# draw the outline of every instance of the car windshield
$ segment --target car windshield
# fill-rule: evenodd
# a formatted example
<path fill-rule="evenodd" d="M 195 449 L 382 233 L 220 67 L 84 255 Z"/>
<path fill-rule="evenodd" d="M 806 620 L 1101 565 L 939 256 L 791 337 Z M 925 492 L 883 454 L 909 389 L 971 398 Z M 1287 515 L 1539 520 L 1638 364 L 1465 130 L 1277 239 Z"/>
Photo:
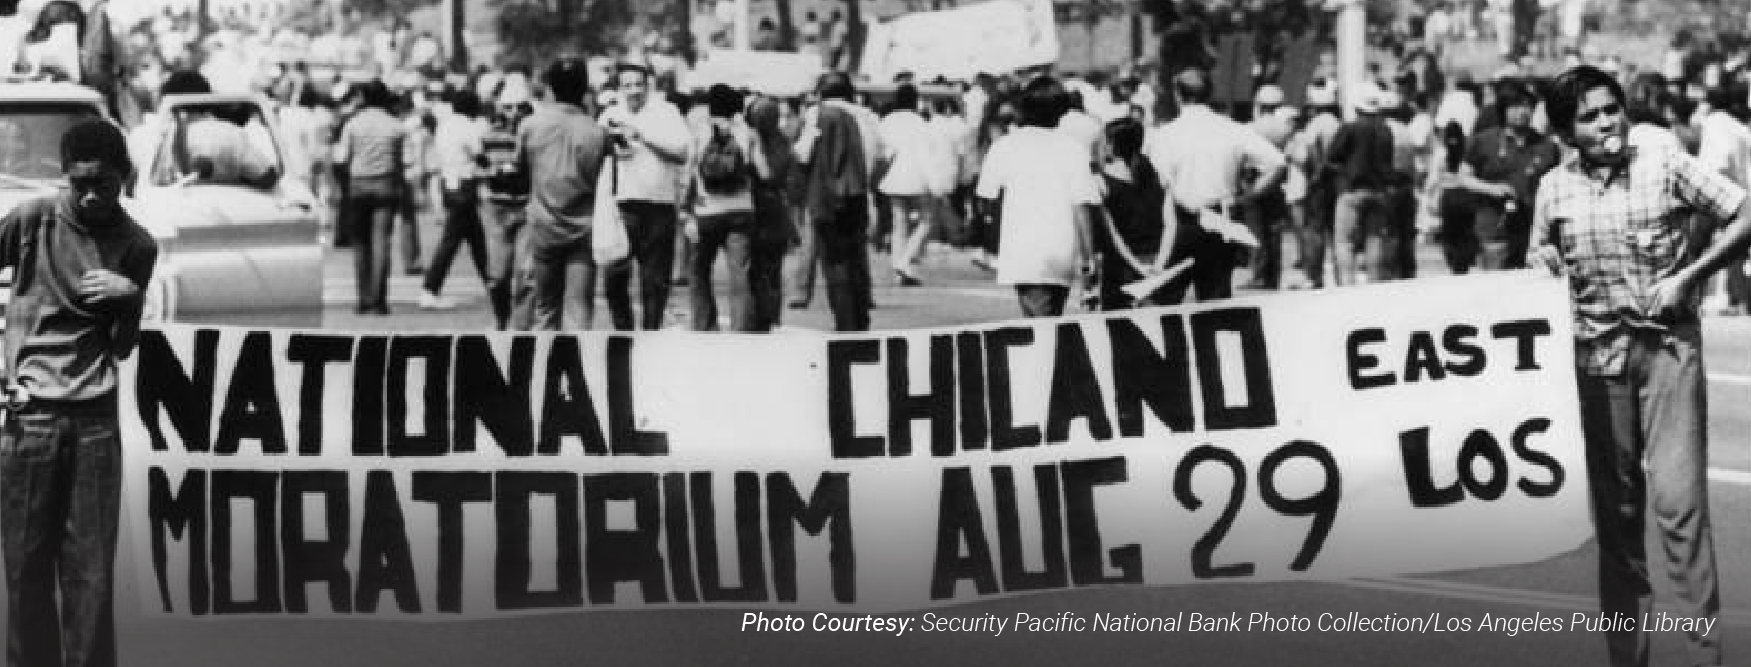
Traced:
<path fill-rule="evenodd" d="M 251 103 L 182 104 L 176 107 L 173 116 L 175 121 L 159 151 L 152 175 L 153 182 L 159 185 L 171 185 L 191 175 L 199 182 L 220 184 L 243 185 L 260 182 L 265 172 L 285 173 L 279 148 L 262 114 L 261 108 Z"/>
<path fill-rule="evenodd" d="M 58 179 L 63 176 L 59 150 L 60 139 L 66 130 L 78 122 L 99 115 L 95 108 L 87 104 L 0 102 L 0 189 L 13 189 L 37 186 L 40 181 Z"/>

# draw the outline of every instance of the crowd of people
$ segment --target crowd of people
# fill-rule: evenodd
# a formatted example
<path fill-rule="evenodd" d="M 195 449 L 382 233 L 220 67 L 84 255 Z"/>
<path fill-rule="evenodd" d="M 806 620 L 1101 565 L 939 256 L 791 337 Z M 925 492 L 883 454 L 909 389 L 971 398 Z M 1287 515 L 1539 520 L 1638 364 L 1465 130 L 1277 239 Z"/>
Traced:
<path fill-rule="evenodd" d="M 360 72 L 317 74 L 308 62 L 286 62 L 254 85 L 277 101 L 286 175 L 251 154 L 245 119 L 220 109 L 187 128 L 186 148 L 201 177 L 269 188 L 290 174 L 336 205 L 335 243 L 354 255 L 359 315 L 389 316 L 393 268 L 422 276 L 420 308 L 454 308 L 444 294 L 456 256 L 466 247 L 500 330 L 593 330 L 599 285 L 613 330 L 664 329 L 674 286 L 686 286 L 689 327 L 700 331 L 772 332 L 790 310 L 810 307 L 818 275 L 837 332 L 870 330 L 877 281 L 903 288 L 929 284 L 940 261 L 966 262 L 1013 289 L 1019 314 L 1030 317 L 1224 299 L 1241 290 L 1302 290 L 1416 278 L 1418 244 L 1437 243 L 1451 274 L 1541 268 L 1566 275 L 1574 302 L 1578 374 L 1600 548 L 1603 610 L 1639 618 L 1651 602 L 1642 525 L 1652 513 L 1689 617 L 1719 615 L 1707 492 L 1699 313 L 1743 311 L 1751 302 L 1743 255 L 1751 237 L 1744 187 L 1751 184 L 1750 74 L 1744 52 L 1681 34 L 1661 71 L 1638 71 L 1570 47 L 1561 74 L 1545 79 L 1514 59 L 1486 81 L 1442 69 L 1437 48 L 1405 47 L 1351 92 L 1320 76 L 1302 91 L 1266 78 L 1240 103 L 1217 99 L 1218 82 L 1204 62 L 1163 57 L 1164 67 L 1072 76 L 1036 71 L 982 75 L 956 86 L 918 84 L 909 75 L 872 87 L 830 67 L 806 96 L 776 96 L 720 84 L 686 92 L 650 62 L 622 62 L 605 72 L 583 57 L 454 72 L 440 49 L 402 24 L 374 41 Z M 114 131 L 84 127 L 65 147 L 77 206 L 21 210 L 134 229 L 113 205 L 128 158 Z M 128 266 L 97 267 L 81 290 L 129 305 L 118 317 L 137 327 L 141 249 Z M 213 91 L 212 77 L 172 56 L 160 77 L 110 101 Z M 1610 633 L 1614 664 L 1646 664 L 1646 632 Z M 1712 636 L 1691 636 L 1695 664 L 1719 664 L 1721 647 Z M 19 246 L 23 212 L 0 221 L 0 253 Z M 417 234 L 422 216 L 442 226 L 435 249 L 424 253 Z M 7 357 L 30 354 L 29 335 L 8 325 Z M 111 389 L 99 382 L 70 389 L 72 399 L 103 400 Z M 27 52 L 25 67 L 94 70 Z M 17 591 L 15 556 L 8 541 L 9 587 Z M 130 340 L 94 353 L 125 357 Z M 60 376 L 35 379 L 44 388 L 66 383 Z"/>

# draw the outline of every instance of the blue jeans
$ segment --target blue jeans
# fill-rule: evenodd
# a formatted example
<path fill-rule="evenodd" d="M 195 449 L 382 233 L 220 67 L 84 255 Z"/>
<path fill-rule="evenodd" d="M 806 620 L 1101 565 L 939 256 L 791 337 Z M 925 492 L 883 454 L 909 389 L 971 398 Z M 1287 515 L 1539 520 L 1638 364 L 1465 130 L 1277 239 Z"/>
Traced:
<path fill-rule="evenodd" d="M 1666 565 L 1679 598 L 1679 617 L 1717 619 L 1719 610 L 1718 583 L 1707 492 L 1706 388 L 1698 323 L 1675 325 L 1673 334 L 1634 331 L 1623 374 L 1615 377 L 1578 376 L 1599 556 L 1599 586 L 1602 614 L 1619 613 L 1639 620 L 1652 611 L 1652 592 L 1645 541 L 1645 523 L 1650 513 L 1659 528 Z M 1611 663 L 1617 667 L 1644 667 L 1650 663 L 1648 631 L 1641 628 L 1606 633 Z M 1708 635 L 1690 634 L 1690 665 L 1722 664 L 1718 629 Z"/>
<path fill-rule="evenodd" d="M 10 414 L 0 434 L 0 540 L 3 544 L 8 593 L 7 664 L 14 666 L 113 666 L 117 660 L 113 611 L 114 565 L 119 517 L 122 461 L 116 406 L 112 398 L 85 404 L 33 404 Z"/>

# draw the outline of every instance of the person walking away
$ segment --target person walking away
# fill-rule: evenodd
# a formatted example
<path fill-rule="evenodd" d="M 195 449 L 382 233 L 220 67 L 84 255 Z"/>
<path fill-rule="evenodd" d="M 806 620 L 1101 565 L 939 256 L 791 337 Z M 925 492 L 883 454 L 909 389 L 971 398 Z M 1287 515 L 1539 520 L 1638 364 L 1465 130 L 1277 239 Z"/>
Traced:
<path fill-rule="evenodd" d="M 1145 132 L 1144 124 L 1135 119 L 1125 117 L 1109 122 L 1104 133 L 1110 153 L 1102 165 L 1103 203 L 1108 224 L 1091 231 L 1100 260 L 1099 302 L 1102 310 L 1117 310 L 1154 303 L 1153 298 L 1134 299 L 1121 288 L 1143 278 L 1154 265 L 1164 234 L 1163 211 L 1166 195 L 1159 177 L 1152 164 L 1142 154 Z"/>
<path fill-rule="evenodd" d="M 487 238 L 480 214 L 480 193 L 482 169 L 488 165 L 483 141 L 488 128 L 480 119 L 480 100 L 471 90 L 459 90 L 451 101 L 452 111 L 441 119 L 434 135 L 433 154 L 437 163 L 441 202 L 445 214 L 444 229 L 425 276 L 419 306 L 424 309 L 446 310 L 454 307 L 454 302 L 442 297 L 443 287 L 457 251 L 465 242 L 484 285 L 490 286 L 492 282 Z"/>
<path fill-rule="evenodd" d="M 1194 262 L 1186 273 L 1168 283 L 1167 302 L 1180 303 L 1188 287 L 1194 289 L 1199 302 L 1232 297 L 1234 269 L 1244 246 L 1234 242 L 1224 227 L 1244 218 L 1244 211 L 1260 202 L 1281 184 L 1287 165 L 1282 153 L 1251 129 L 1217 113 L 1208 106 L 1213 90 L 1208 70 L 1190 67 L 1174 75 L 1174 91 L 1180 107 L 1179 116 L 1161 127 L 1145 140 L 1144 154 L 1157 169 L 1175 209 L 1169 266 L 1191 258 Z M 1257 174 L 1250 187 L 1241 186 L 1247 172 Z"/>
<path fill-rule="evenodd" d="M 15 665 L 117 665 L 114 617 L 114 568 L 123 482 L 118 400 L 119 362 L 131 355 L 139 336 L 145 288 L 151 281 L 158 252 L 153 236 L 131 218 L 118 201 L 132 168 L 123 134 L 106 120 L 92 119 L 73 125 L 60 139 L 60 155 L 69 188 L 20 205 L 0 219 L 0 262 L 15 271 L 4 331 L 5 411 L 0 436 L 0 540 L 3 546 L 7 595 L 7 663 Z"/>
<path fill-rule="evenodd" d="M 1068 109 L 1068 93 L 1056 79 L 1041 76 L 1027 83 L 1019 99 L 1020 126 L 993 145 L 983 166 L 976 194 L 1000 211 L 998 225 L 1002 227 L 1003 244 L 997 256 L 997 283 L 1014 286 L 1023 317 L 1054 317 L 1062 314 L 1072 287 L 1079 287 L 1092 274 L 1092 223 L 1099 214 L 1100 186 L 1087 166 L 1087 148 L 1057 129 L 1059 120 Z"/>
<path fill-rule="evenodd" d="M 1573 157 L 1540 178 L 1531 234 L 1533 264 L 1565 277 L 1572 297 L 1580 405 L 1597 539 L 1600 612 L 1640 619 L 1652 611 L 1652 592 L 1645 543 L 1646 523 L 1651 513 L 1679 602 L 1678 616 L 1712 622 L 1720 616 L 1719 585 L 1708 494 L 1707 385 L 1695 289 L 1751 243 L 1751 213 L 1744 190 L 1679 150 L 1628 146 L 1627 96 L 1617 80 L 1597 69 L 1585 66 L 1566 71 L 1553 81 L 1547 109 L 1551 127 L 1573 150 Z M 1650 656 L 1648 630 L 1638 627 L 1607 630 L 1605 638 L 1612 666 L 1646 667 Z M 1689 632 L 1687 665 L 1724 665 L 1719 633 Z M 1693 211 L 1731 222 L 1701 250 L 1680 213 Z"/>
<path fill-rule="evenodd" d="M 1333 139 L 1328 158 L 1331 167 L 1337 170 L 1342 184 L 1334 213 L 1333 239 L 1334 283 L 1341 285 L 1353 280 L 1359 282 L 1386 280 L 1392 278 L 1386 245 L 1390 221 L 1388 191 L 1395 178 L 1393 170 L 1394 138 L 1382 115 L 1382 106 L 1388 93 L 1376 89 L 1365 93 L 1357 108 L 1358 118 L 1345 125 Z"/>
<path fill-rule="evenodd" d="M 513 305 L 520 288 L 517 284 L 520 273 L 517 268 L 526 257 L 523 246 L 530 186 L 529 176 L 518 162 L 516 136 L 521 123 L 532 111 L 528 104 L 500 107 L 480 141 L 487 164 L 483 185 L 485 200 L 482 217 L 488 256 L 488 292 L 497 330 L 526 329 L 530 326 L 526 319 L 513 322 L 514 317 L 528 314 L 527 309 L 515 309 Z"/>
<path fill-rule="evenodd" d="M 754 298 L 755 331 L 769 331 L 781 324 L 783 305 L 783 259 L 794 235 L 792 185 L 797 165 L 792 149 L 792 139 L 784 132 L 784 103 L 771 97 L 759 97 L 748 105 L 745 115 L 748 125 L 755 136 L 754 162 L 756 170 L 753 192 L 754 215 L 750 264 L 750 289 Z"/>
<path fill-rule="evenodd" d="M 1337 194 L 1336 172 L 1330 168 L 1326 157 L 1332 140 L 1342 125 L 1337 113 L 1335 94 L 1329 86 L 1310 86 L 1307 95 L 1309 119 L 1305 125 L 1294 135 L 1284 151 L 1291 168 L 1300 173 L 1304 183 L 1299 212 L 1292 215 L 1300 219 L 1297 235 L 1299 250 L 1299 264 L 1304 274 L 1305 287 L 1316 289 L 1324 287 L 1326 250 L 1330 244 L 1333 217 Z"/>
<path fill-rule="evenodd" d="M 611 195 L 594 191 L 603 160 L 609 156 L 610 135 L 588 114 L 583 105 L 589 92 L 587 68 L 583 60 L 566 56 L 551 64 L 543 77 L 552 99 L 519 126 L 517 134 L 517 163 L 530 178 L 531 188 L 527 208 L 527 259 L 523 264 L 526 293 L 521 291 L 517 306 L 527 312 L 518 318 L 534 330 L 587 330 L 593 326 L 596 266 L 590 241 L 591 221 L 595 197 Z"/>
<path fill-rule="evenodd" d="M 348 184 L 345 193 L 352 232 L 358 300 L 356 312 L 360 314 L 389 315 L 388 289 L 391 237 L 406 185 L 408 138 L 406 126 L 389 113 L 394 99 L 382 81 L 371 80 L 355 88 L 362 108 L 342 126 L 335 148 L 334 162 L 346 168 Z"/>
<path fill-rule="evenodd" d="M 616 197 L 631 245 L 629 256 L 604 268 L 605 294 L 615 330 L 661 329 L 671 286 L 671 272 L 674 268 L 679 196 L 692 135 L 680 111 L 666 99 L 652 95 L 650 71 L 638 65 L 622 65 L 615 74 L 623 102 L 603 111 L 600 120 L 612 136 L 618 171 Z M 629 286 L 636 266 L 642 314 L 635 321 Z"/>
<path fill-rule="evenodd" d="M 1286 196 L 1283 187 L 1278 187 L 1260 199 L 1258 205 L 1247 208 L 1244 213 L 1247 226 L 1261 245 L 1251 253 L 1250 269 L 1251 279 L 1248 288 L 1258 290 L 1275 290 L 1280 286 L 1282 270 L 1282 229 L 1289 216 Z M 1255 96 L 1255 115 L 1249 126 L 1280 151 L 1284 150 L 1295 131 L 1295 108 L 1285 105 L 1285 95 L 1278 86 L 1268 84 L 1259 88 Z"/>
<path fill-rule="evenodd" d="M 893 225 L 890 257 L 897 285 L 916 286 L 922 284 L 918 276 L 920 263 L 928 241 L 935 228 L 935 206 L 930 189 L 930 173 L 944 148 L 939 145 L 939 138 L 918 111 L 918 90 L 909 83 L 897 88 L 893 110 L 880 122 L 883 152 L 876 171 L 880 176 L 878 187 L 891 204 Z"/>
<path fill-rule="evenodd" d="M 729 287 L 729 318 L 732 332 L 754 332 L 760 328 L 751 285 L 754 236 L 754 212 L 753 189 L 756 172 L 754 164 L 758 151 L 752 131 L 738 121 L 743 105 L 741 94 L 719 83 L 708 90 L 709 127 L 697 141 L 684 200 L 689 203 L 693 215 L 687 224 L 689 237 L 697 244 L 690 270 L 692 328 L 696 331 L 715 331 L 719 329 L 717 305 L 713 288 L 712 274 L 719 250 L 723 250 Z"/>
<path fill-rule="evenodd" d="M 869 194 L 873 188 L 871 173 L 873 165 L 865 150 L 880 150 L 880 140 L 867 140 L 865 127 L 875 128 L 858 119 L 858 108 L 851 101 L 856 92 L 847 73 L 827 72 L 818 79 L 816 91 L 823 101 L 805 113 L 803 128 L 794 149 L 801 165 L 806 222 L 818 247 L 827 294 L 836 332 L 868 331 L 872 301 L 866 237 L 869 221 Z M 802 265 L 802 274 L 813 269 Z"/>

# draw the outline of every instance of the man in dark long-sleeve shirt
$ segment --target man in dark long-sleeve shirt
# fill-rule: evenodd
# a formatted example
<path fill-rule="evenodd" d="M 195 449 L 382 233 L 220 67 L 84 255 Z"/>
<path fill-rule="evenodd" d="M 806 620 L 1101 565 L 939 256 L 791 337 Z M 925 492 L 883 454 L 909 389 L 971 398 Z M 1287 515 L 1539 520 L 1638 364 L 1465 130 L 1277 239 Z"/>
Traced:
<path fill-rule="evenodd" d="M 1366 271 L 1371 280 L 1393 279 L 1391 256 L 1384 243 L 1388 228 L 1389 203 L 1388 188 L 1398 176 L 1393 170 L 1393 136 L 1380 113 L 1387 94 L 1381 90 L 1366 95 L 1357 109 L 1357 119 L 1343 126 L 1334 137 L 1327 155 L 1329 163 L 1339 176 L 1340 194 L 1336 202 L 1332 242 L 1334 266 L 1333 284 L 1345 284 L 1358 277 L 1358 271 Z M 1361 260 L 1365 249 L 1368 256 L 1366 260 Z M 1358 267 L 1358 260 L 1366 261 Z"/>
<path fill-rule="evenodd" d="M 0 541 L 3 545 L 7 591 L 7 663 L 11 665 L 116 665 L 112 596 L 121 484 L 121 452 L 117 407 L 118 361 L 127 358 L 138 340 L 144 287 L 150 281 L 158 250 L 150 234 L 131 219 L 117 201 L 131 167 L 122 133 L 107 121 L 93 120 L 72 127 L 62 139 L 62 159 L 70 187 L 55 195 L 22 204 L 0 220 L 0 266 L 14 267 L 14 293 L 7 309 L 4 335 L 6 414 L 0 433 Z"/>

